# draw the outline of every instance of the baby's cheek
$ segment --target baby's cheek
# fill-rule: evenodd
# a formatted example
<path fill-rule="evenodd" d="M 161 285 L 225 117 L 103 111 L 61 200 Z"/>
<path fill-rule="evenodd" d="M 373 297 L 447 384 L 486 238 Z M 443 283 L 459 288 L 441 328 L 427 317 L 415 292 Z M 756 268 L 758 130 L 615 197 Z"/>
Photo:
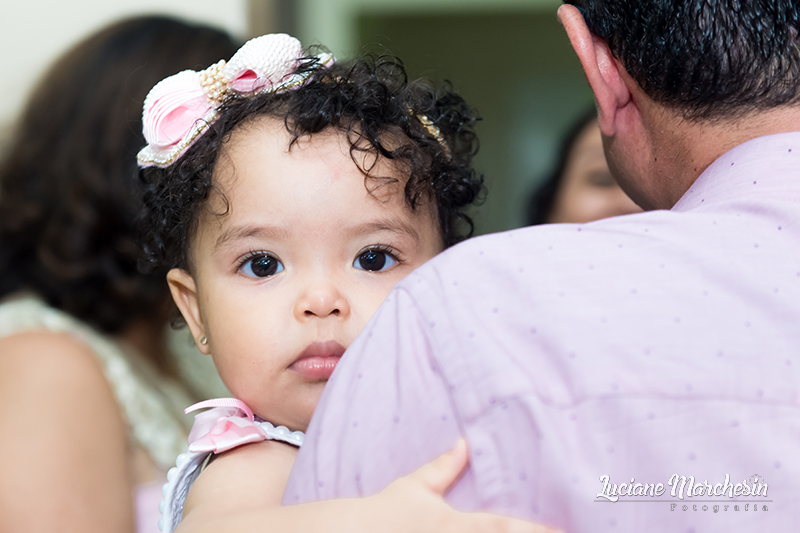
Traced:
<path fill-rule="evenodd" d="M 374 314 L 389 294 L 396 283 L 403 278 L 397 277 L 388 283 L 385 283 L 362 295 L 359 299 L 359 311 L 355 316 L 357 328 L 356 334 L 360 333 L 360 331 Z"/>
<path fill-rule="evenodd" d="M 234 389 L 236 389 L 236 381 L 237 374 L 236 369 L 227 364 L 225 358 L 218 355 L 212 350 L 211 356 L 220 378 L 225 386 L 231 393 L 235 394 Z"/>
<path fill-rule="evenodd" d="M 259 367 L 243 358 L 231 358 L 211 354 L 219 375 L 223 383 L 233 396 L 245 402 L 255 410 L 255 405 L 265 397 L 271 396 L 268 389 L 274 388 L 271 377 L 255 369 Z"/>

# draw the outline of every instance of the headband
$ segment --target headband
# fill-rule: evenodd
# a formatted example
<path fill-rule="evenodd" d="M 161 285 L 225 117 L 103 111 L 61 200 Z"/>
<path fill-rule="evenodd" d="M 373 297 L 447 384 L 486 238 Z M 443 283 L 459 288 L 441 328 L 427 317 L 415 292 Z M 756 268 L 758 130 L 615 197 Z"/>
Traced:
<path fill-rule="evenodd" d="M 246 96 L 265 93 L 280 93 L 301 86 L 310 77 L 310 72 L 296 72 L 303 55 L 302 46 L 298 40 L 286 34 L 269 34 L 252 39 L 244 44 L 227 63 L 224 59 L 202 71 L 187 70 L 166 78 L 153 87 L 145 99 L 143 113 L 143 132 L 147 144 L 136 156 L 140 167 L 154 166 L 164 168 L 175 162 L 210 126 L 217 118 L 221 104 L 230 96 Z M 335 61 L 331 54 L 324 53 L 315 57 L 324 68 L 329 66 Z"/>

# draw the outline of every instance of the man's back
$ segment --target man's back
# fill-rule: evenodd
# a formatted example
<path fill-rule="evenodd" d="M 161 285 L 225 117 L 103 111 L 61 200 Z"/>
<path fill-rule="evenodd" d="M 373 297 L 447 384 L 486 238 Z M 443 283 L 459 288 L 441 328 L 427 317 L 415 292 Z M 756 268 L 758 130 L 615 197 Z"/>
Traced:
<path fill-rule="evenodd" d="M 571 531 L 722 531 L 737 525 L 737 531 L 791 531 L 800 525 L 795 503 L 800 497 L 800 390 L 800 165 L 800 132 L 754 139 L 719 158 L 672 209 L 586 224 L 533 228 L 476 239 L 460 245 L 418 270 L 398 287 L 350 350 L 323 398 L 285 495 L 285 503 L 372 493 L 445 450 L 463 433 L 471 445 L 472 467 L 450 496 L 452 503 L 465 509 L 491 509 L 533 519 Z M 613 485 L 624 494 L 614 503 Z M 758 493 L 739 495 L 745 485 Z M 693 496 L 686 494 L 694 475 Z"/>

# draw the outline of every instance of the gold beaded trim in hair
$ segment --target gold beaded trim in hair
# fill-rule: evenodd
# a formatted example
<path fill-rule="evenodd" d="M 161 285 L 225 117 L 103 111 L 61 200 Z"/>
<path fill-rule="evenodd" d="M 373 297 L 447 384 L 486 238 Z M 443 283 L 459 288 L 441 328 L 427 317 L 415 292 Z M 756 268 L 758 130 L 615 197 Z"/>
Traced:
<path fill-rule="evenodd" d="M 449 158 L 450 154 L 450 150 L 443 136 L 439 127 L 435 125 L 433 121 L 428 116 L 415 113 L 411 107 L 406 105 L 408 112 L 420 122 L 429 134 L 435 138 L 442 147 Z"/>

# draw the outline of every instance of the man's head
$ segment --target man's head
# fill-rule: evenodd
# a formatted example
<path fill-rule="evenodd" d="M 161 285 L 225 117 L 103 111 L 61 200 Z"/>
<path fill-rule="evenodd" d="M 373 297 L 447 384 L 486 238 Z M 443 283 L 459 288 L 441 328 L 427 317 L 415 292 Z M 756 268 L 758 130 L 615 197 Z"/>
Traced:
<path fill-rule="evenodd" d="M 623 182 L 638 179 L 630 173 L 657 171 L 659 157 L 667 165 L 682 165 L 694 172 L 694 178 L 711 162 L 694 154 L 671 154 L 652 144 L 664 140 L 664 133 L 673 133 L 686 144 L 697 144 L 693 136 L 700 128 L 747 123 L 757 115 L 770 114 L 779 109 L 800 107 L 800 11 L 795 0 L 569 0 L 560 10 L 559 15 L 580 58 L 598 101 L 601 125 L 611 166 L 622 174 L 617 177 Z M 659 194 L 652 185 L 632 183 L 633 197 L 649 207 L 665 207 L 666 197 L 650 202 L 648 197 Z M 681 186 L 668 195 L 673 202 Z"/>
<path fill-rule="evenodd" d="M 590 31 L 606 42 L 615 58 L 619 59 L 631 76 L 653 100 L 677 111 L 690 120 L 725 119 L 750 112 L 800 101 L 800 7 L 795 0 L 574 0 L 565 2 L 579 8 Z"/>

